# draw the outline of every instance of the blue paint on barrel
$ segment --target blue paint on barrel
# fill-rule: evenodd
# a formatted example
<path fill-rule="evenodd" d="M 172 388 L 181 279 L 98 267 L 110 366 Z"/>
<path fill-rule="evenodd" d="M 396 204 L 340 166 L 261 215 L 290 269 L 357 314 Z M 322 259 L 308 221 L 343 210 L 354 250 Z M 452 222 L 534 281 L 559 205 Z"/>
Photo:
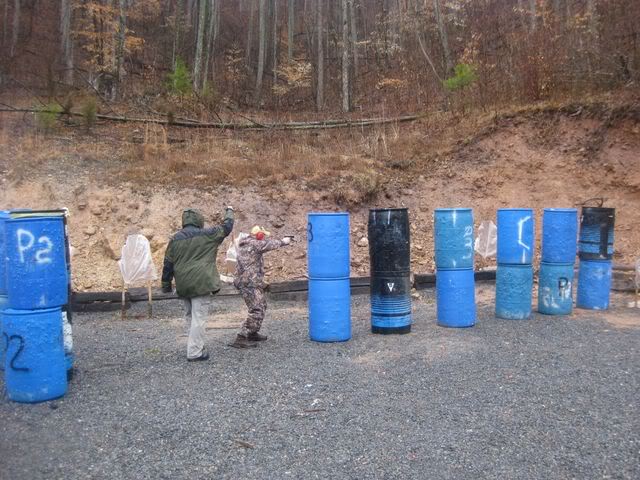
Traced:
<path fill-rule="evenodd" d="M 9 399 L 18 402 L 32 403 L 55 399 L 65 394 L 67 389 L 67 370 L 65 361 L 62 334 L 62 320 L 60 308 L 36 310 L 17 310 L 7 309 L 2 313 L 3 337 L 7 346 L 4 360 L 6 389 Z"/>
<path fill-rule="evenodd" d="M 6 263 L 6 251 L 5 228 L 5 223 L 10 217 L 8 211 L 0 211 L 0 295 L 6 295 L 7 293 Z"/>
<path fill-rule="evenodd" d="M 1 316 L 3 311 L 8 308 L 8 298 L 4 295 L 0 295 L 0 370 L 4 370 L 5 348 L 6 350 L 5 340 L 2 334 L 3 331 L 2 326 Z"/>
<path fill-rule="evenodd" d="M 534 213 L 532 209 L 499 209 L 497 212 L 497 264 L 525 265 L 531 264 L 535 245 L 534 244 L 535 218 Z"/>
<path fill-rule="evenodd" d="M 496 274 L 496 287 L 495 310 L 496 316 L 503 319 L 518 320 L 528 319 L 531 314 L 532 293 L 533 281 L 533 267 L 530 265 L 506 265 L 498 264 Z"/>
<path fill-rule="evenodd" d="M 412 322 L 411 311 L 411 299 L 410 295 L 411 285 L 410 280 L 408 276 L 403 276 L 393 277 L 388 275 L 383 279 L 372 279 L 371 290 L 371 322 L 373 333 L 409 333 Z"/>
<path fill-rule="evenodd" d="M 474 272 L 471 268 L 464 270 L 438 270 L 436 274 L 436 286 L 437 320 L 438 325 L 448 327 L 470 327 L 474 325 L 476 321 L 475 284 Z"/>
<path fill-rule="evenodd" d="M 437 270 L 452 269 L 472 269 L 474 264 L 473 212 L 471 208 L 456 208 L 454 209 L 436 209 L 434 213 L 434 226 L 435 258 Z"/>
<path fill-rule="evenodd" d="M 308 243 L 308 270 L 310 278 L 340 278 L 349 277 L 350 271 L 349 213 L 308 213 L 307 237 Z"/>
<path fill-rule="evenodd" d="M 593 207 L 583 207 L 581 213 L 579 243 L 578 248 L 580 258 L 586 260 L 611 260 L 613 255 L 615 213 L 615 209 L 611 208 Z"/>
<path fill-rule="evenodd" d="M 573 306 L 573 297 L 574 263 L 559 264 L 557 263 L 546 263 L 542 262 L 540 265 L 538 288 L 538 312 L 548 315 L 566 315 L 571 314 Z"/>
<path fill-rule="evenodd" d="M 600 261 L 594 260 L 582 260 L 581 258 L 579 269 L 576 306 L 579 308 L 597 310 L 606 310 L 609 306 L 609 301 L 612 278 L 612 262 L 609 260 Z"/>
<path fill-rule="evenodd" d="M 25 310 L 58 307 L 68 303 L 68 288 L 69 276 L 66 260 L 65 235 L 62 217 L 11 218 L 5 222 L 7 258 L 7 291 L 10 308 Z"/>
<path fill-rule="evenodd" d="M 548 209 L 544 209 L 543 216 L 542 251 L 541 261 L 547 263 L 567 264 L 575 262 L 577 248 L 578 222 L 577 209 L 559 209 L 552 208 Z"/>
<path fill-rule="evenodd" d="M 340 342 L 349 340 L 351 336 L 350 293 L 350 281 L 348 277 L 343 279 L 309 279 L 309 293 L 308 297 L 309 309 L 309 335 L 311 340 L 319 342 Z"/>

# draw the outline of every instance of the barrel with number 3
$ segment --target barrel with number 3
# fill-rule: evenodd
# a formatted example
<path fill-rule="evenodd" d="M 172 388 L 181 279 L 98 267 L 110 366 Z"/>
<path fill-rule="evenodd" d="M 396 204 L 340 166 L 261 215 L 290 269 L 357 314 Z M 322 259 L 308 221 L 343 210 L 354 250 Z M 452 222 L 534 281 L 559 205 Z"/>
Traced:
<path fill-rule="evenodd" d="M 68 270 L 66 262 L 64 225 L 62 217 L 40 217 L 11 219 L 5 222 L 5 241 L 7 264 L 7 288 L 9 308 L 26 310 L 33 309 L 43 309 L 62 306 L 68 303 Z"/>

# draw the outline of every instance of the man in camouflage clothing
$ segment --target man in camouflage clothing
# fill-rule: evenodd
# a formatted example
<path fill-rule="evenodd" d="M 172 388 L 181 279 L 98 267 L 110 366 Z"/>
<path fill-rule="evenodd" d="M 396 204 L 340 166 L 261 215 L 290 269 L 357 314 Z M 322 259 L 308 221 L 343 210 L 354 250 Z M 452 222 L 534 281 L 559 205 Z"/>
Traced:
<path fill-rule="evenodd" d="M 268 251 L 277 249 L 291 243 L 291 237 L 286 237 L 281 240 L 276 239 L 268 240 L 269 232 L 258 226 L 254 226 L 249 237 L 241 239 L 238 244 L 236 275 L 233 284 L 239 289 L 248 308 L 248 316 L 235 340 L 231 345 L 236 348 L 248 348 L 257 346 L 254 342 L 267 340 L 267 336 L 258 333 L 265 315 L 267 305 L 264 290 L 266 286 L 264 275 L 263 254 Z"/>

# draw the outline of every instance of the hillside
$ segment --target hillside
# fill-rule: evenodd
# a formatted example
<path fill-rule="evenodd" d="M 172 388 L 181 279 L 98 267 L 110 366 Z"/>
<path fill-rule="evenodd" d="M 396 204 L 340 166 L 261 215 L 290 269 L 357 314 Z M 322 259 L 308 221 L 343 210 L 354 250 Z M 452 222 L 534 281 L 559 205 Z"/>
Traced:
<path fill-rule="evenodd" d="M 68 207 L 71 213 L 71 240 L 75 250 L 73 262 L 75 288 L 79 290 L 119 289 L 121 282 L 116 260 L 127 233 L 140 230 L 151 239 L 156 265 L 160 270 L 166 241 L 179 226 L 181 209 L 192 206 L 203 210 L 208 222 L 215 221 L 224 204 L 232 204 L 238 213 L 235 233 L 247 230 L 254 224 L 264 225 L 276 235 L 295 234 L 299 242 L 290 250 L 280 250 L 267 256 L 267 280 L 302 278 L 306 272 L 306 212 L 347 209 L 351 214 L 352 275 L 368 275 L 368 251 L 365 240 L 368 208 L 408 206 L 412 225 L 412 267 L 414 272 L 433 272 L 432 212 L 437 207 L 474 207 L 476 226 L 483 220 L 495 219 L 495 209 L 506 207 L 534 207 L 540 220 L 542 207 L 574 207 L 589 199 L 600 197 L 617 210 L 615 262 L 629 263 L 640 256 L 640 237 L 633 234 L 640 222 L 640 103 L 633 97 L 622 102 L 606 102 L 565 105 L 539 105 L 516 111 L 463 117 L 438 113 L 413 123 L 350 130 L 278 133 L 213 131 L 125 125 L 99 124 L 89 133 L 72 125 L 62 125 L 45 135 L 33 132 L 28 123 L 34 119 L 4 116 L 0 135 L 2 179 L 1 205 L 8 208 L 23 207 L 37 208 Z M 477 267 L 491 264 L 477 257 Z"/>

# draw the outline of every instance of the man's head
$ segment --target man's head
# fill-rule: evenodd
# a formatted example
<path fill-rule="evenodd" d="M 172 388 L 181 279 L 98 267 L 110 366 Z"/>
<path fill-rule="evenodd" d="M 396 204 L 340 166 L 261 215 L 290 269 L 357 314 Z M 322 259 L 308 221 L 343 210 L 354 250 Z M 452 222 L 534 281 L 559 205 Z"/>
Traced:
<path fill-rule="evenodd" d="M 204 217 L 198 210 L 194 209 L 185 209 L 182 214 L 182 224 L 183 228 L 189 225 L 194 226 L 198 228 L 204 228 Z"/>
<path fill-rule="evenodd" d="M 269 236 L 270 236 L 270 232 L 269 232 L 262 227 L 256 225 L 252 228 L 250 233 L 252 237 L 253 237 L 259 240 L 262 240 Z"/>

